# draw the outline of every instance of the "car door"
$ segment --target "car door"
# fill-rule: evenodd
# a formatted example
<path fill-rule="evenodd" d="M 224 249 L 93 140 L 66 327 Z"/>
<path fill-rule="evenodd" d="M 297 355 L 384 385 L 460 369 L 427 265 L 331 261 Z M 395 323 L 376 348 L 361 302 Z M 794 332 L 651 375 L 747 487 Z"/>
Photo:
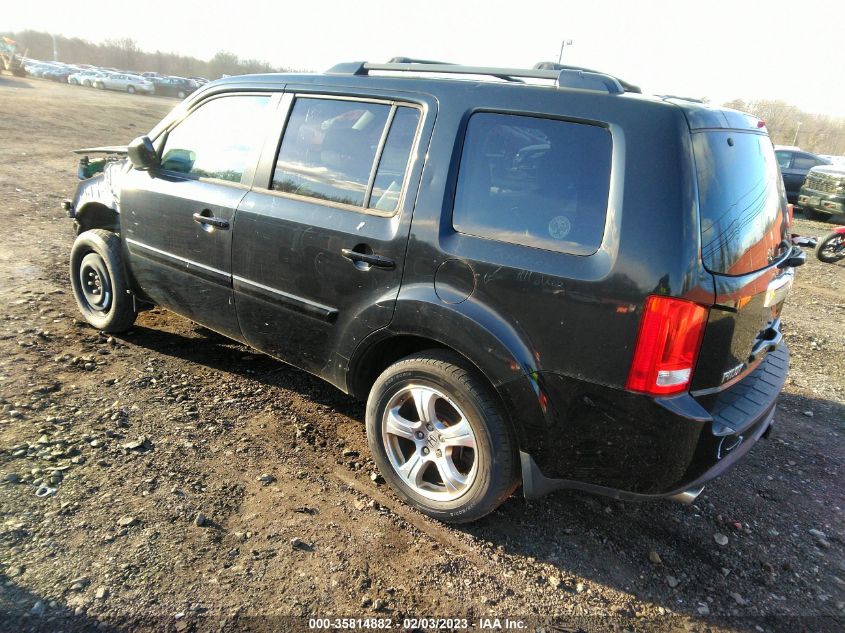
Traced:
<path fill-rule="evenodd" d="M 232 295 L 231 268 L 232 225 L 236 208 L 252 182 L 255 165 L 267 131 L 264 127 L 270 110 L 278 100 L 278 96 L 269 94 L 230 94 L 212 96 L 195 105 L 186 116 L 157 139 L 161 168 L 148 171 L 132 170 L 127 176 L 121 191 L 121 228 L 131 271 L 138 286 L 152 301 L 231 337 L 241 338 Z"/>
<path fill-rule="evenodd" d="M 358 343 L 370 333 L 389 324 L 400 285 L 413 206 L 435 110 L 433 99 L 397 100 L 388 96 L 357 98 L 339 94 L 320 93 L 305 88 L 285 94 L 278 116 L 279 133 L 266 145 L 253 188 L 239 205 L 235 227 L 232 267 L 237 312 L 245 339 L 253 346 L 343 387 L 345 364 Z"/>

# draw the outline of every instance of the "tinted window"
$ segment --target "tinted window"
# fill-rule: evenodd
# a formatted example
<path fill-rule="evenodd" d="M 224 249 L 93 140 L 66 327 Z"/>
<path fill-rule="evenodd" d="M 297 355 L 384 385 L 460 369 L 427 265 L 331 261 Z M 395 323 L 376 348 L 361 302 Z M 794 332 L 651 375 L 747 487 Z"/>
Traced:
<path fill-rule="evenodd" d="M 776 154 L 778 164 L 781 169 L 785 169 L 790 167 L 792 155 L 790 152 L 778 151 Z"/>
<path fill-rule="evenodd" d="M 274 190 L 357 206 L 363 206 L 368 188 L 369 179 L 391 107 L 385 104 L 310 98 L 298 98 L 294 103 L 280 148 L 272 183 Z"/>
<path fill-rule="evenodd" d="M 162 151 L 162 167 L 166 170 L 240 183 L 246 170 L 255 162 L 263 140 L 265 116 L 270 96 L 230 96 L 210 100 L 191 113 L 175 128 L 169 133 Z"/>
<path fill-rule="evenodd" d="M 391 125 L 378 166 L 368 207 L 382 211 L 392 212 L 397 209 L 402 188 L 409 161 L 410 154 L 415 138 L 421 112 L 413 108 L 399 107 L 396 112 Z"/>
<path fill-rule="evenodd" d="M 607 212 L 612 144 L 610 131 L 597 126 L 532 117 L 479 112 L 471 117 L 466 134 L 457 186 L 452 225 L 460 232 L 523 245 L 584 255 L 595 252 L 601 242 Z"/>
<path fill-rule="evenodd" d="M 821 163 L 813 157 L 805 155 L 796 155 L 793 161 L 792 168 L 802 170 L 808 170 L 814 166 L 815 166 Z"/>
<path fill-rule="evenodd" d="M 767 266 L 772 255 L 777 253 L 782 239 L 781 232 L 785 202 L 782 179 L 779 174 L 773 149 L 768 136 L 730 131 L 697 133 L 693 135 L 693 146 L 698 177 L 702 247 L 702 261 L 710 271 L 737 275 L 753 271 Z"/>

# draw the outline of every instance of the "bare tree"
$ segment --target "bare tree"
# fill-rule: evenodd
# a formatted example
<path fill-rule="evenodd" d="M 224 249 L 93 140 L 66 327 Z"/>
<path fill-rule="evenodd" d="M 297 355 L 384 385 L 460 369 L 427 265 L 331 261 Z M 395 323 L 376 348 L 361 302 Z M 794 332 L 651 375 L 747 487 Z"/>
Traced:
<path fill-rule="evenodd" d="M 736 99 L 723 105 L 749 113 L 764 121 L 771 137 L 776 144 L 785 145 L 797 145 L 803 149 L 816 153 L 834 155 L 845 155 L 845 118 L 803 112 L 798 107 L 781 100 L 753 100 L 747 101 Z"/>

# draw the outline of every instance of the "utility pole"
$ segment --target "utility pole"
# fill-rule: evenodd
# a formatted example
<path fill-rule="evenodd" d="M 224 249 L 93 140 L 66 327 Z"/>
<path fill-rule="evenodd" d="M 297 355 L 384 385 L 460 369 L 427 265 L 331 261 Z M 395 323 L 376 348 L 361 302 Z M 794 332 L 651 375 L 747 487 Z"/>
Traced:
<path fill-rule="evenodd" d="M 53 61 L 58 61 L 58 54 L 56 40 L 55 35 L 51 33 L 52 42 L 53 46 Z"/>
<path fill-rule="evenodd" d="M 802 122 L 798 121 L 797 124 L 796 130 L 793 138 L 792 145 L 796 146 L 797 139 L 800 128 L 802 124 Z"/>
<path fill-rule="evenodd" d="M 574 43 L 573 42 L 570 38 L 570 40 L 562 40 L 560 50 L 558 62 L 559 64 L 562 63 L 562 60 L 565 46 L 570 46 Z"/>

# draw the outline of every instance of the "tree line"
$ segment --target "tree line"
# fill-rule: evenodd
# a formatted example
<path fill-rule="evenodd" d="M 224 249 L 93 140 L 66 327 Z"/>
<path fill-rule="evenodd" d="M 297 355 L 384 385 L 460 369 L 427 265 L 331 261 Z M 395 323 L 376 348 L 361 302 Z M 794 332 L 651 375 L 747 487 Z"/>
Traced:
<path fill-rule="evenodd" d="M 74 64 L 90 64 L 102 67 L 112 67 L 122 70 L 140 72 L 157 72 L 161 74 L 189 77 L 198 76 L 214 79 L 227 75 L 269 72 L 283 72 L 291 69 L 274 66 L 265 61 L 254 59 L 241 59 L 234 53 L 222 49 L 209 60 L 202 60 L 195 57 L 160 51 L 150 52 L 142 50 L 132 38 L 108 39 L 100 43 L 94 43 L 86 40 L 55 35 L 55 49 L 57 61 Z M 0 33 L 17 41 L 19 53 L 38 60 L 51 61 L 54 57 L 54 40 L 50 33 L 31 30 Z"/>
<path fill-rule="evenodd" d="M 98 43 L 55 35 L 55 48 L 58 61 L 69 63 L 83 63 L 138 72 L 154 71 L 163 74 L 189 77 L 198 76 L 215 79 L 223 75 L 289 71 L 291 68 L 275 67 L 263 60 L 241 59 L 232 52 L 221 50 L 208 60 L 158 50 L 154 52 L 143 51 L 132 38 L 110 39 Z M 845 118 L 804 112 L 797 107 L 781 100 L 749 100 L 735 99 L 723 105 L 755 115 L 765 121 L 770 135 L 776 144 L 797 145 L 806 150 L 822 154 L 845 155 Z M 35 59 L 52 60 L 54 56 L 54 38 L 47 32 L 25 30 L 20 32 L 0 33 L 17 41 L 20 53 Z"/>
<path fill-rule="evenodd" d="M 796 145 L 805 150 L 819 154 L 836 155 L 845 155 L 845 118 L 804 112 L 797 107 L 781 100 L 748 100 L 736 99 L 723 105 L 749 113 L 764 121 L 774 143 L 780 145 Z"/>

